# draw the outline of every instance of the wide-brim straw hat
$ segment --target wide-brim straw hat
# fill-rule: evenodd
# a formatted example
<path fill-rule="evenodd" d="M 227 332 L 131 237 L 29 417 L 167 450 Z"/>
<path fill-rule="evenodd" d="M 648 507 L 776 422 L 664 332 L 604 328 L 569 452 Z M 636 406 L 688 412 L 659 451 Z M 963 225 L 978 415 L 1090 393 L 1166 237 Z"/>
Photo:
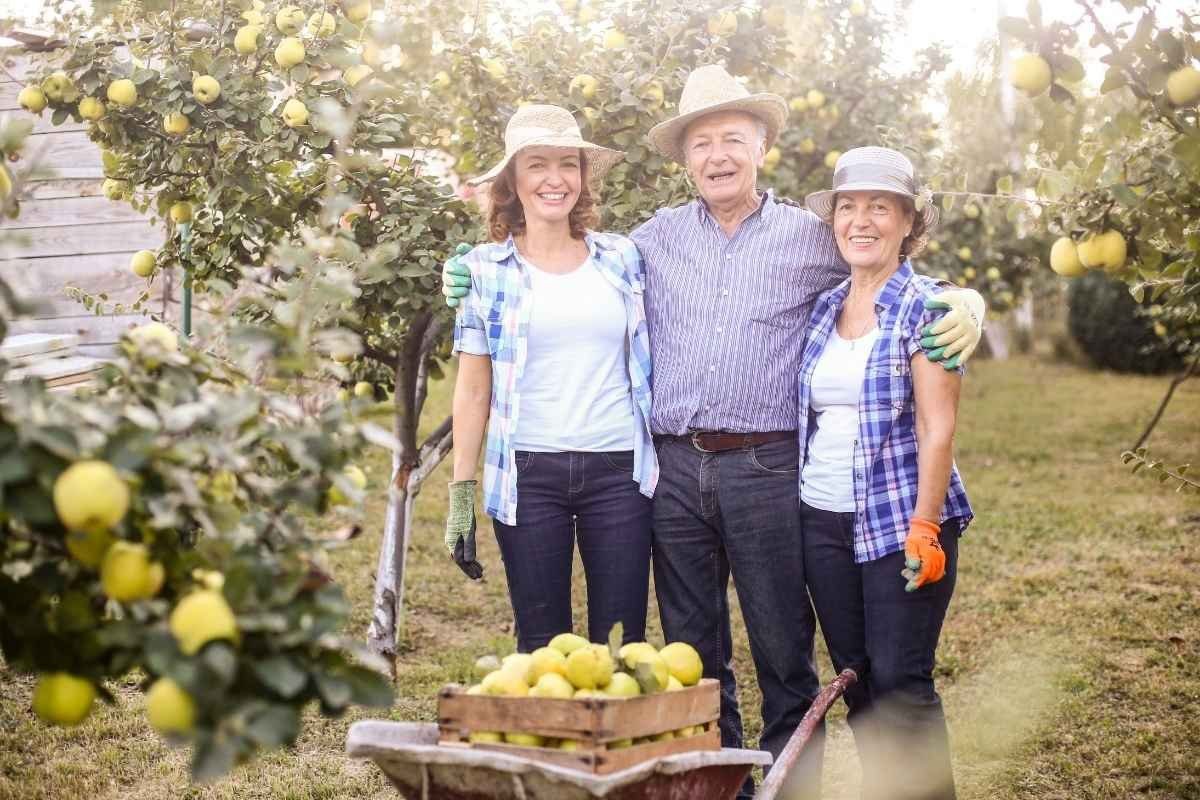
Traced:
<path fill-rule="evenodd" d="M 688 126 L 697 119 L 708 114 L 727 111 L 740 111 L 748 113 L 761 120 L 766 126 L 765 150 L 771 147 L 786 124 L 788 106 L 782 97 L 771 93 L 751 93 L 720 65 L 708 65 L 695 69 L 688 77 L 679 101 L 679 115 L 653 127 L 648 135 L 651 145 L 660 153 L 680 163 L 686 163 L 682 145 L 682 138 Z"/>
<path fill-rule="evenodd" d="M 939 218 L 939 209 L 928 192 L 923 192 L 917 181 L 912 163 L 904 154 L 890 148 L 869 146 L 848 150 L 839 157 L 834 168 L 833 188 L 812 193 L 806 196 L 806 207 L 827 223 L 832 223 L 835 195 L 840 192 L 861 191 L 885 191 L 911 198 L 925 222 L 927 232 L 935 227 Z"/>
<path fill-rule="evenodd" d="M 546 146 L 578 149 L 586 160 L 589 183 L 596 187 L 610 168 L 624 157 L 624 153 L 585 141 L 576 120 L 568 110 L 554 105 L 530 104 L 519 107 L 508 123 L 505 132 L 505 153 L 501 161 L 485 173 L 468 181 L 469 185 L 477 185 L 495 180 L 520 150 L 535 146 Z"/>

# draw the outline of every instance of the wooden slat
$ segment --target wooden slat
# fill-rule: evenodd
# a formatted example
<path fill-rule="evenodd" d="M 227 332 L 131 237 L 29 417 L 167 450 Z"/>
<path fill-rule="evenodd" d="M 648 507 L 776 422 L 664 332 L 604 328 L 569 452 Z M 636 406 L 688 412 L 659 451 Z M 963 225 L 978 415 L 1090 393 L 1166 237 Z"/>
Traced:
<path fill-rule="evenodd" d="M 446 731 L 469 732 L 473 730 L 523 732 L 558 738 L 569 738 L 599 743 L 628 738 L 638 738 L 714 721 L 719 715 L 719 682 L 706 678 L 699 685 L 681 690 L 627 698 L 604 698 L 566 699 L 469 695 L 460 686 L 449 686 L 440 691 L 438 705 L 439 727 Z"/>
<path fill-rule="evenodd" d="M 73 348 L 78 342 L 78 337 L 70 334 L 23 334 L 9 337 L 0 342 L 0 355 L 10 362 L 19 359 L 34 359 L 52 357 L 47 354 L 65 353 Z"/>
<path fill-rule="evenodd" d="M 27 167 L 36 167 L 38 171 L 54 171 L 54 177 L 75 177 L 63 174 L 67 170 L 77 170 L 83 168 L 102 168 L 101 148 L 89 139 L 84 131 L 71 131 L 53 130 L 49 132 L 30 135 L 26 141 L 22 151 L 22 162 Z"/>
<path fill-rule="evenodd" d="M 103 365 L 103 361 L 85 356 L 75 355 L 61 358 L 49 359 L 32 363 L 12 370 L 10 374 L 13 379 L 20 379 L 27 376 L 36 376 L 48 381 L 67 382 L 62 379 L 80 376 L 81 381 Z"/>
<path fill-rule="evenodd" d="M 29 200 L 22 203 L 19 218 L 0 222 L 0 228 L 11 230 L 33 229 L 71 225 L 105 224 L 118 222 L 143 221 L 150 226 L 150 221 L 127 203 L 110 200 L 103 196 L 63 198 L 41 200 Z"/>
<path fill-rule="evenodd" d="M 32 200 L 44 200 L 64 198 L 93 197 L 102 197 L 102 180 L 91 178 L 77 178 L 73 179 L 28 180 L 23 186 L 22 217 L 24 213 L 25 204 Z"/>
<path fill-rule="evenodd" d="M 643 743 L 618 749 L 587 751 L 569 751 L 546 747 L 535 748 L 508 744 L 470 743 L 466 745 L 472 749 L 500 752 L 531 760 L 599 774 L 607 774 L 632 767 L 649 760 L 686 752 L 720 750 L 720 732 L 714 723 L 708 731 L 687 738 Z"/>
<path fill-rule="evenodd" d="M 44 319 L 21 319 L 10 322 L 10 333 L 37 332 L 53 333 L 66 332 L 79 334 L 81 343 L 80 352 L 92 352 L 86 345 L 111 345 L 117 342 L 121 333 L 129 328 L 149 321 L 149 317 L 130 315 L 100 317 L 93 315 Z"/>
<path fill-rule="evenodd" d="M 146 279 L 134 275 L 128 268 L 131 252 L 98 255 L 51 257 L 0 261 L 0 277 L 9 283 L 20 298 L 39 304 L 38 316 L 45 317 L 78 315 L 85 312 L 79 304 L 65 294 L 65 286 L 76 286 L 91 294 L 108 294 L 108 303 L 132 303 L 147 286 Z M 153 295 L 161 297 L 161 278 L 156 278 Z"/>
<path fill-rule="evenodd" d="M 13 236 L 6 236 L 0 239 L 0 260 L 57 256 L 126 253 L 141 249 L 155 249 L 163 244 L 164 233 L 146 222 L 135 221 L 119 223 L 91 225 L 72 225 L 28 231 L 21 236 L 22 241 Z"/>

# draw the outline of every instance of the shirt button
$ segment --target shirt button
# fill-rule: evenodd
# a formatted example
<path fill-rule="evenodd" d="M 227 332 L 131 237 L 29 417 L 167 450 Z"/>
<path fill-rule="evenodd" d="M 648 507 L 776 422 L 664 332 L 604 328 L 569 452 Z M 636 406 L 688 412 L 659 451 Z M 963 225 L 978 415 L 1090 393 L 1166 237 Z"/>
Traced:
<path fill-rule="evenodd" d="M 729 294 L 729 290 L 727 289 L 723 289 L 722 292 L 722 296 L 728 296 Z"/>
<path fill-rule="evenodd" d="M 732 254 L 727 254 L 726 257 L 727 260 L 732 260 L 734 257 L 734 255 Z"/>
<path fill-rule="evenodd" d="M 723 327 L 719 326 L 715 329 L 717 333 L 722 333 L 723 331 Z"/>
<path fill-rule="evenodd" d="M 715 365 L 710 365 L 709 370 L 709 372 L 715 372 Z"/>

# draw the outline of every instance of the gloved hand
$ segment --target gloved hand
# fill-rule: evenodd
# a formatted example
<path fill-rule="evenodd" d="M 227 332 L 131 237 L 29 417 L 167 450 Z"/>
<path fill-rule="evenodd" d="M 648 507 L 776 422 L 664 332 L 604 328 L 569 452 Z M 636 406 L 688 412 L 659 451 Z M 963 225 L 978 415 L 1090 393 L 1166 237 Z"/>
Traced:
<path fill-rule="evenodd" d="M 940 361 L 946 370 L 952 370 L 965 363 L 972 355 L 981 337 L 986 305 L 981 295 L 973 289 L 954 289 L 944 291 L 925 301 L 925 309 L 946 309 L 947 313 L 922 331 L 921 345 L 930 361 Z"/>
<path fill-rule="evenodd" d="M 923 585 L 941 580 L 945 573 L 945 555 L 939 540 L 940 525 L 925 519 L 914 517 L 910 520 L 910 529 L 905 542 L 906 568 L 900 573 L 908 582 L 905 587 L 906 592 L 914 591 Z"/>
<path fill-rule="evenodd" d="M 445 297 L 447 306 L 453 308 L 458 306 L 461 298 L 468 294 L 471 283 L 471 274 L 469 268 L 462 262 L 461 257 L 472 250 L 471 246 L 465 243 L 460 243 L 456 248 L 456 255 L 447 260 L 444 264 L 442 275 L 442 292 Z"/>
<path fill-rule="evenodd" d="M 478 580 L 483 576 L 483 569 L 476 559 L 476 522 L 474 508 L 474 498 L 477 481 L 473 480 L 449 482 L 449 509 L 446 522 L 445 535 L 445 544 L 451 556 L 462 571 L 471 579 Z"/>

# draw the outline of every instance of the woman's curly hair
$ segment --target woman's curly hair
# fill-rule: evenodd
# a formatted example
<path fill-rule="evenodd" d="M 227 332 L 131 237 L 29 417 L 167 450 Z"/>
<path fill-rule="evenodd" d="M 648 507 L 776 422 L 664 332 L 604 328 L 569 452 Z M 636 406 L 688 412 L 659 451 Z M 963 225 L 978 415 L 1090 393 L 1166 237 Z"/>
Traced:
<path fill-rule="evenodd" d="M 510 160 L 504 169 L 490 184 L 487 222 L 490 239 L 495 242 L 504 242 L 510 234 L 515 236 L 524 232 L 526 225 L 523 207 L 515 189 L 515 158 Z M 581 174 L 580 193 L 568 217 L 571 236 L 576 239 L 583 239 L 587 231 L 595 228 L 599 221 L 599 215 L 594 198 L 588 187 L 588 162 L 581 154 L 580 170 Z"/>

